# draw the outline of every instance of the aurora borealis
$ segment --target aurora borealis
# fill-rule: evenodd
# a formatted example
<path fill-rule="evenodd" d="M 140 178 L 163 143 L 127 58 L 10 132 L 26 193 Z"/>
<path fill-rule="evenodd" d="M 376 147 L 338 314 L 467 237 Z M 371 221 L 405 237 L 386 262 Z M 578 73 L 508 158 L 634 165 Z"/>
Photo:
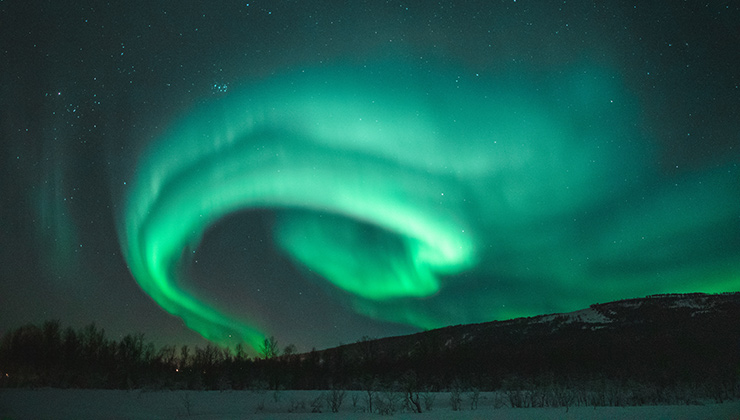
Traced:
<path fill-rule="evenodd" d="M 608 5 L 597 11 L 572 6 L 558 9 L 559 23 L 548 19 L 555 6 L 466 4 L 455 10 L 434 10 L 421 4 L 370 6 L 373 25 L 351 7 L 315 10 L 286 3 L 208 8 L 193 1 L 175 9 L 156 6 L 92 12 L 85 7 L 55 15 L 51 9 L 23 10 L 18 4 L 2 6 L 61 27 L 69 39 L 60 42 L 39 26 L 4 50 L 3 109 L 2 131 L 12 146 L 3 155 L 3 291 L 12 314 L 8 321 L 71 317 L 72 321 L 110 321 L 114 329 L 140 325 L 149 336 L 195 342 L 196 338 L 178 322 L 220 345 L 244 342 L 254 347 L 268 334 L 306 350 L 370 336 L 398 334 L 442 326 L 574 310 L 599 302 L 659 293 L 736 291 L 740 286 L 740 87 L 740 80 L 726 63 L 740 59 L 740 39 L 728 24 L 738 9 L 717 7 L 700 16 L 726 37 L 718 45 L 701 31 L 655 24 L 659 12 Z M 82 17 L 104 26 L 129 29 L 90 39 Z M 36 78 L 26 77 L 34 63 L 46 63 Z M 686 10 L 662 10 L 680 19 Z M 426 20 L 439 26 L 429 32 Z"/>

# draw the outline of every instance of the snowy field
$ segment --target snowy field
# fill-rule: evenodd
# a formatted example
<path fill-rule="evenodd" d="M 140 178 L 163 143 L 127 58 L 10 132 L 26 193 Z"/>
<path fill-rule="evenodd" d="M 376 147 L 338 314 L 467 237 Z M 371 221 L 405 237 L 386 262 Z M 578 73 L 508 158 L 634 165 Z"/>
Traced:
<path fill-rule="evenodd" d="M 143 391 L 43 389 L 37 390 L 1 389 L 0 394 L 0 420 L 31 419 L 247 419 L 316 419 L 320 418 L 375 419 L 387 417 L 377 413 L 366 413 L 363 392 L 347 391 L 337 413 L 332 412 L 327 401 L 330 392 L 308 391 L 255 392 L 251 391 Z M 599 407 L 544 408 L 518 408 L 500 407 L 502 398 L 492 393 L 480 393 L 477 409 L 471 409 L 469 397 L 462 400 L 461 411 L 451 411 L 450 393 L 427 394 L 427 399 L 434 399 L 431 411 L 419 414 L 404 411 L 399 397 L 393 417 L 401 419 L 641 419 L 740 419 L 740 401 L 718 404 L 683 406 Z M 312 413 L 315 408 L 322 413 Z"/>

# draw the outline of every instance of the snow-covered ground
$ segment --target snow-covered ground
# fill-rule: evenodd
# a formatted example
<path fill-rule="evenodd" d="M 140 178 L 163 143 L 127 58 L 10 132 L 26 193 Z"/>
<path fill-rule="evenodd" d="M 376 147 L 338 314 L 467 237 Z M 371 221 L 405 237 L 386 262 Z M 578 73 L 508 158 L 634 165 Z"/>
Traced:
<path fill-rule="evenodd" d="M 36 390 L 0 389 L 0 420 L 21 419 L 199 419 L 305 419 L 332 418 L 355 419 L 376 419 L 385 417 L 377 413 L 365 413 L 364 393 L 356 391 L 346 392 L 338 414 L 331 412 L 324 397 L 330 395 L 328 391 L 294 391 L 264 392 L 240 391 L 141 391 L 44 389 Z M 477 409 L 470 409 L 470 395 L 463 394 L 462 411 L 451 411 L 450 393 L 435 393 L 432 410 L 421 414 L 398 411 L 393 414 L 393 418 L 406 419 L 643 419 L 740 419 L 740 401 L 724 403 L 689 406 L 592 407 L 551 408 L 520 408 L 498 407 L 503 398 L 492 393 L 481 393 Z M 312 407 L 321 403 L 321 414 L 312 413 Z"/>

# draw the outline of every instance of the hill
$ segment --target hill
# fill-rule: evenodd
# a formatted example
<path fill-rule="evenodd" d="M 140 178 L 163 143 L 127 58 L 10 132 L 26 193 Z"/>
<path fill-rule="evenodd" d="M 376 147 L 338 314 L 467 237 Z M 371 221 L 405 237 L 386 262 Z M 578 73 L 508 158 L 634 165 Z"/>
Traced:
<path fill-rule="evenodd" d="M 230 349 L 209 345 L 205 349 L 169 346 L 156 349 L 139 334 L 125 336 L 119 341 L 111 340 L 93 324 L 77 331 L 51 320 L 40 326 L 29 325 L 7 332 L 0 341 L 0 387 L 45 387 L 133 389 L 223 389 L 363 390 L 371 401 L 378 392 L 401 392 L 410 403 L 419 401 L 419 392 L 471 390 L 473 396 L 480 391 L 505 392 L 508 406 L 627 405 L 693 403 L 708 399 L 720 402 L 740 396 L 740 293 L 697 294 L 659 295 L 594 305 L 574 312 L 448 327 L 410 335 L 373 340 L 369 339 L 329 349 L 257 359 L 248 358 L 242 349 Z"/>
<path fill-rule="evenodd" d="M 409 370 L 415 372 L 420 382 L 442 387 L 457 380 L 487 388 L 496 388 L 511 382 L 562 382 L 600 379 L 621 382 L 651 383 L 662 386 L 711 383 L 715 386 L 737 387 L 740 365 L 740 293 L 710 294 L 695 293 L 662 295 L 598 304 L 573 312 L 449 327 L 404 336 L 365 341 L 319 352 L 320 360 L 355 368 L 360 375 L 375 375 L 389 380 Z"/>

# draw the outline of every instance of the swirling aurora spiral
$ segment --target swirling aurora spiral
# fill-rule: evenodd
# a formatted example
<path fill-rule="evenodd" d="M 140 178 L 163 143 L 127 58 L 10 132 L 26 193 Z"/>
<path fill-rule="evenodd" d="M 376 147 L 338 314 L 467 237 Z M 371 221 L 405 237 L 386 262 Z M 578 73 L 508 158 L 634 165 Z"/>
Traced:
<path fill-rule="evenodd" d="M 430 128 L 403 126 L 409 123 L 417 126 L 424 121 L 392 114 L 399 104 L 369 106 L 344 102 L 321 92 L 292 92 L 274 84 L 254 88 L 238 97 L 198 110 L 175 126 L 142 158 L 126 211 L 126 246 L 129 265 L 141 287 L 165 310 L 182 318 L 188 326 L 214 342 L 223 342 L 228 337 L 238 337 L 256 348 L 264 337 L 261 332 L 210 307 L 178 286 L 178 268 L 183 262 L 183 249 L 196 245 L 206 228 L 229 213 L 247 208 L 301 209 L 277 229 L 278 242 L 299 262 L 315 270 L 338 287 L 368 299 L 385 299 L 405 296 L 424 297 L 439 291 L 438 275 L 460 272 L 474 263 L 474 241 L 465 231 L 466 224 L 447 208 L 429 206 L 453 184 L 444 176 L 432 181 L 422 165 L 402 167 L 390 157 L 364 153 L 363 146 L 375 147 L 394 131 L 404 141 L 422 146 Z M 364 252 L 346 242 L 361 225 L 324 217 L 325 213 L 377 226 L 397 235 L 403 247 L 392 252 Z M 353 80 L 339 81 L 333 74 L 334 92 L 356 88 Z M 332 142 L 340 139 L 357 145 L 338 149 Z M 343 224 L 343 233 L 337 234 L 337 223 Z M 256 102 L 255 94 L 270 101 Z M 281 104 L 281 108 L 270 108 L 269 104 Z M 312 86 L 322 86 L 315 79 Z"/>
<path fill-rule="evenodd" d="M 423 305 L 408 304 L 409 299 L 424 300 L 445 292 L 445 281 L 475 269 L 482 257 L 496 257 L 495 274 L 504 279 L 546 277 L 556 292 L 581 286 L 584 296 L 594 292 L 582 281 L 591 277 L 574 258 L 591 232 L 604 227 L 584 224 L 573 230 L 570 214 L 584 214 L 612 196 L 635 187 L 630 181 L 642 175 L 648 154 L 635 139 L 634 105 L 612 75 L 597 69 L 580 69 L 564 80 L 539 79 L 535 85 L 514 74 L 495 81 L 472 76 L 461 78 L 459 70 L 392 64 L 360 67 L 341 66 L 295 72 L 261 82 L 197 108 L 172 125 L 140 158 L 127 198 L 120 236 L 129 267 L 140 286 L 162 307 L 209 340 L 219 343 L 242 341 L 257 349 L 265 335 L 255 325 L 216 309 L 181 287 L 186 250 L 195 249 L 206 229 L 230 213 L 249 208 L 272 209 L 281 214 L 274 231 L 277 244 L 299 265 L 311 269 L 348 296 L 355 310 L 371 317 L 425 327 L 507 315 L 487 310 L 500 295 L 480 294 L 467 308 L 477 314 L 454 320 Z M 609 261 L 645 244 L 599 247 L 586 243 L 596 260 Z M 645 275 L 629 282 L 615 276 L 612 293 L 631 293 L 649 277 Z M 539 268 L 509 252 L 538 254 Z M 529 242 L 522 240 L 523 226 L 539 225 Z M 543 307 L 529 306 L 520 299 L 524 311 Z M 378 227 L 368 238 L 367 225 Z M 625 212 L 631 221 L 643 217 Z M 652 292 L 666 290 L 666 282 Z"/>

